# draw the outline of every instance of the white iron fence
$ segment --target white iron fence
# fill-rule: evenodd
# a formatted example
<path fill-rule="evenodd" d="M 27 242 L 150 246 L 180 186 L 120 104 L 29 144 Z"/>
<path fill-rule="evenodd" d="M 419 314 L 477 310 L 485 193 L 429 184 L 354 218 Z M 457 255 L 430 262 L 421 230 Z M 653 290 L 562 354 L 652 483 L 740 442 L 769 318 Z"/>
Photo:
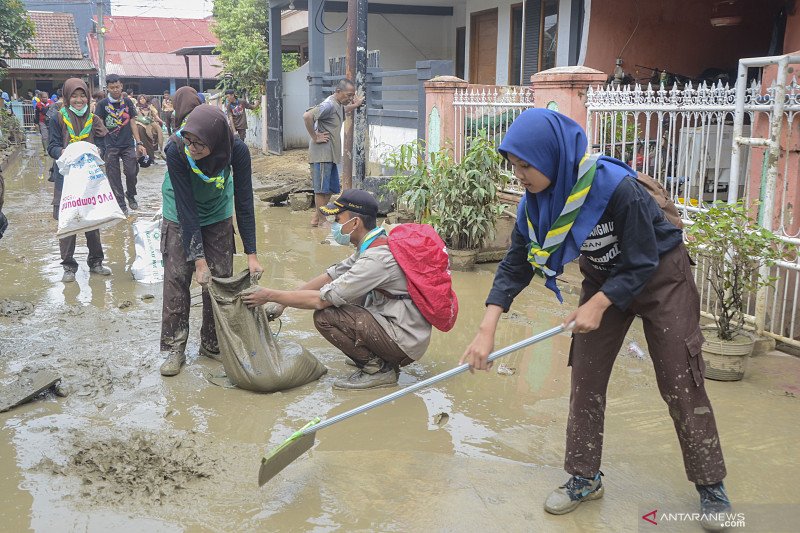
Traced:
<path fill-rule="evenodd" d="M 719 84 L 654 89 L 650 86 L 590 88 L 587 93 L 587 132 L 592 149 L 623 160 L 637 170 L 654 177 L 667 188 L 688 222 L 692 214 L 713 202 L 744 199 L 748 206 L 758 202 L 759 222 L 778 235 L 788 248 L 800 243 L 800 220 L 794 208 L 800 196 L 800 87 L 796 78 L 789 81 L 783 75 L 781 87 L 775 83 L 765 86 L 755 82 L 741 88 L 743 103 L 737 112 L 737 88 Z M 788 259 L 775 266 L 769 274 L 778 279 L 775 284 L 758 295 L 759 306 L 753 294 L 748 303 L 749 320 L 760 332 L 785 342 L 800 346 L 800 260 L 791 252 L 787 252 Z M 715 309 L 709 285 L 698 279 L 704 311 L 713 314 Z M 778 158 L 768 156 L 770 147 L 781 150 Z M 739 150 L 739 160 L 732 165 L 732 150 Z M 740 69 L 740 80 L 746 80 L 747 68 Z M 737 115 L 741 129 L 734 134 Z"/>
<path fill-rule="evenodd" d="M 509 126 L 521 112 L 534 106 L 534 96 L 531 88 L 514 86 L 503 87 L 493 86 L 472 86 L 455 91 L 453 104 L 455 111 L 454 154 L 456 161 L 460 161 L 467 148 L 469 137 L 483 136 L 499 145 Z M 512 179 L 508 186 L 510 192 L 522 192 L 521 186 L 517 183 L 516 179 Z M 508 163 L 504 161 L 504 170 L 511 171 Z"/>

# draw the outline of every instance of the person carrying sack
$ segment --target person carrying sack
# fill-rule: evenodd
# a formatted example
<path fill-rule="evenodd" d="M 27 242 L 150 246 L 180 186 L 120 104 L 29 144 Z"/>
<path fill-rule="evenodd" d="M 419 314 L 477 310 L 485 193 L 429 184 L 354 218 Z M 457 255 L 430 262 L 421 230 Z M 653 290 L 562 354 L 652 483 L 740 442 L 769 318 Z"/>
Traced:
<path fill-rule="evenodd" d="M 212 276 L 226 278 L 233 274 L 234 232 L 232 219 L 235 205 L 238 230 L 243 242 L 250 274 L 257 278 L 264 272 L 256 256 L 256 238 L 250 155 L 245 143 L 233 137 L 222 111 L 209 105 L 200 105 L 196 91 L 187 89 L 176 93 L 175 104 L 177 119 L 186 121 L 184 126 L 171 136 L 166 148 L 167 172 L 162 186 L 164 218 L 161 235 L 161 245 L 164 267 L 161 350 L 169 353 L 159 371 L 165 376 L 176 376 L 185 362 L 185 350 L 189 332 L 190 288 L 193 271 L 196 281 L 202 286 L 203 314 L 200 354 L 217 359 L 220 354 L 210 297 L 206 288 Z"/>
<path fill-rule="evenodd" d="M 88 86 L 79 78 L 70 78 L 64 83 L 63 90 L 64 104 L 55 112 L 51 114 L 49 128 L 48 155 L 55 160 L 59 159 L 67 146 L 75 142 L 84 141 L 100 146 L 108 132 L 101 120 L 89 111 Z M 111 269 L 103 265 L 104 256 L 99 229 L 85 232 L 88 250 L 87 262 L 91 273 L 107 276 L 112 273 Z M 72 235 L 59 240 L 61 263 L 64 269 L 62 279 L 64 283 L 74 282 L 78 266 L 73 256 L 76 245 L 76 236 Z M 53 164 L 51 171 L 54 183 L 53 214 L 54 219 L 58 220 L 64 177 L 58 169 L 58 164 Z"/>
<path fill-rule="evenodd" d="M 565 469 L 572 477 L 549 495 L 543 508 L 551 514 L 572 512 L 581 502 L 602 497 L 604 490 L 600 472 L 607 386 L 615 358 L 635 317 L 641 316 L 659 389 L 672 417 L 683 454 L 686 475 L 699 492 L 703 514 L 728 512 L 731 508 L 723 484 L 726 471 L 712 407 L 704 387 L 703 365 L 701 356 L 700 301 L 680 229 L 671 224 L 653 197 L 638 181 L 636 172 L 623 162 L 609 157 L 586 154 L 587 138 L 581 126 L 563 115 L 543 108 L 524 111 L 510 126 L 498 150 L 514 167 L 515 175 L 527 191 L 519 207 L 508 253 L 498 267 L 480 328 L 461 358 L 473 369 L 488 370 L 487 357 L 494 347 L 494 337 L 500 315 L 508 310 L 513 300 L 539 272 L 545 279 L 545 285 L 562 300 L 555 280 L 568 262 L 578 258 L 583 280 L 579 307 L 563 323 L 575 323 L 568 364 L 572 367 Z M 713 518 L 703 526 L 714 528 Z"/>
<path fill-rule="evenodd" d="M 269 313 L 275 318 L 287 307 L 315 310 L 313 318 L 316 329 L 330 342 L 354 362 L 358 370 L 346 379 L 335 380 L 333 387 L 338 389 L 359 390 L 394 386 L 398 383 L 399 368 L 420 359 L 428 348 L 432 326 L 410 298 L 406 276 L 388 246 L 377 245 L 380 239 L 386 240 L 386 232 L 377 225 L 378 203 L 368 192 L 349 188 L 337 200 L 319 209 L 323 215 L 336 217 L 332 226 L 333 236 L 338 244 L 355 246 L 355 253 L 294 291 L 282 291 L 262 287 L 242 297 L 250 308 L 274 301 L 277 305 Z"/>

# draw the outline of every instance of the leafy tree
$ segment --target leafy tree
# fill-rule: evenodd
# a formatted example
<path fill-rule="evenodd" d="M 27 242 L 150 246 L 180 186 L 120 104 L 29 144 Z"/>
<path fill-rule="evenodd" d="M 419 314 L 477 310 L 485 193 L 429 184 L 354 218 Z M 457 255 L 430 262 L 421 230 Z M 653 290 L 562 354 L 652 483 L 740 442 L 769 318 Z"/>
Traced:
<path fill-rule="evenodd" d="M 28 16 L 25 8 L 21 0 L 3 0 L 0 3 L 0 56 L 5 58 L 16 57 L 21 50 L 27 48 L 32 48 L 32 41 L 34 34 L 35 28 L 33 23 Z"/>
<path fill-rule="evenodd" d="M 212 30 L 221 43 L 217 46 L 223 66 L 218 89 L 232 88 L 242 92 L 255 95 L 263 93 L 269 72 L 268 29 L 268 3 L 264 0 L 214 0 L 214 22 Z M 284 71 L 294 70 L 298 65 L 297 54 L 283 54 L 282 59 Z"/>

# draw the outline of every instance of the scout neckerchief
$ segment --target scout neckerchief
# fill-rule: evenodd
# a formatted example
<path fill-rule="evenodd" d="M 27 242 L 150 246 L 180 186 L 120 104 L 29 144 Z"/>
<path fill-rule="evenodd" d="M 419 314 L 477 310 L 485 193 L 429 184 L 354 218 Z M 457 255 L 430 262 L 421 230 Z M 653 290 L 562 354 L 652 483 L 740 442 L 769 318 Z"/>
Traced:
<path fill-rule="evenodd" d="M 120 106 L 118 109 L 114 107 L 113 103 L 109 99 L 109 103 L 104 107 L 109 116 L 112 120 L 115 127 L 112 133 L 118 133 L 129 121 L 130 117 L 127 106 L 125 103 L 124 98 L 119 99 Z"/>
<path fill-rule="evenodd" d="M 368 232 L 359 248 L 358 253 L 359 255 L 369 248 L 372 243 L 376 240 L 383 235 L 387 235 L 385 229 L 381 227 L 377 227 L 372 230 Z"/>
<path fill-rule="evenodd" d="M 60 113 L 67 128 L 70 137 L 69 144 L 83 140 L 89 137 L 92 128 L 93 120 L 93 114 L 90 113 L 89 117 L 83 128 L 79 134 L 76 134 L 66 109 L 62 106 Z"/>
<path fill-rule="evenodd" d="M 596 171 L 596 163 L 600 155 L 596 154 L 592 155 L 586 154 L 579 165 L 579 176 L 578 180 L 572 189 L 560 214 L 549 230 L 544 240 L 544 244 L 540 245 L 537 239 L 534 226 L 526 209 L 527 224 L 530 241 L 528 249 L 528 260 L 534 268 L 549 276 L 556 276 L 556 272 L 546 266 L 547 261 L 552 253 L 562 245 L 579 214 L 593 183 Z"/>
<path fill-rule="evenodd" d="M 190 154 L 188 147 L 184 143 L 184 151 L 192 171 L 202 180 L 207 183 L 215 185 L 217 189 L 224 189 L 226 173 L 224 169 L 218 176 L 212 177 L 206 176 L 198 167 L 196 163 Z M 174 133 L 180 138 L 183 139 L 181 134 L 182 128 Z"/>

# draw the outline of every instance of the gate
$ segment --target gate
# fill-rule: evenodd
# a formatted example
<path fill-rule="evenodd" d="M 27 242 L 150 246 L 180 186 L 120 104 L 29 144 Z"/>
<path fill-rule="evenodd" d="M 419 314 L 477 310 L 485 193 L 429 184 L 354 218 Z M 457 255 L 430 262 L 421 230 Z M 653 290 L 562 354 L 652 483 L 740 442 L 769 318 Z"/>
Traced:
<path fill-rule="evenodd" d="M 767 58 L 741 59 L 737 85 L 676 85 L 672 88 L 646 86 L 591 88 L 587 91 L 587 133 L 592 150 L 616 157 L 660 181 L 670 193 L 688 224 L 695 213 L 718 201 L 736 202 L 740 199 L 757 210 L 760 224 L 777 235 L 788 250 L 800 243 L 800 220 L 795 207 L 800 199 L 800 116 L 800 86 L 795 78 L 788 80 L 789 65 L 800 64 L 800 56 L 780 56 Z M 776 280 L 775 284 L 751 296 L 747 304 L 748 320 L 758 333 L 800 347 L 800 258 L 790 253 L 791 260 L 781 261 L 768 271 Z M 755 80 L 748 84 L 748 68 L 778 66 L 776 80 L 769 85 Z M 716 311 L 709 286 L 698 278 L 704 314 L 711 315 Z"/>

